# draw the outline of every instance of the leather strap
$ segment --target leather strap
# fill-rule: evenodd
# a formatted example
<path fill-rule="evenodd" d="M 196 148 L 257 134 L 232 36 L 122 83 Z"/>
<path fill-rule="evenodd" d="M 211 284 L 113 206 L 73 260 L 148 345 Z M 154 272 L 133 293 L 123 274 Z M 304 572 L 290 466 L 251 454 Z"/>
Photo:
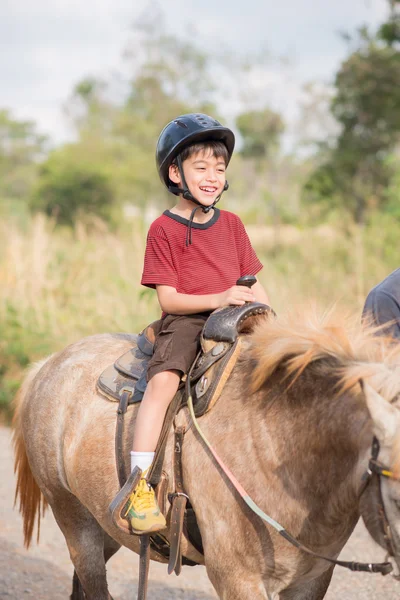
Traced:
<path fill-rule="evenodd" d="M 141 535 L 140 538 L 140 551 L 139 570 L 139 574 L 138 593 L 137 600 L 146 600 L 147 594 L 148 579 L 150 558 L 150 535 Z"/>
<path fill-rule="evenodd" d="M 184 493 L 183 482 L 182 457 L 182 451 L 185 429 L 183 426 L 177 426 L 175 432 L 174 457 L 174 472 L 175 488 L 178 493 Z"/>
<path fill-rule="evenodd" d="M 352 571 L 378 573 L 385 575 L 391 572 L 393 568 L 389 562 L 379 563 L 362 563 L 351 561 L 343 561 L 334 559 L 312 551 L 307 547 L 302 544 L 284 529 L 278 532 L 291 544 L 305 553 L 316 558 L 325 560 L 333 564 L 347 568 Z"/>
<path fill-rule="evenodd" d="M 154 459 L 147 478 L 153 487 L 157 486 L 161 478 L 165 452 L 165 448 L 169 433 L 171 429 L 173 421 L 181 405 L 184 390 L 178 390 L 168 408 L 164 421 L 161 433 L 156 447 Z"/>
<path fill-rule="evenodd" d="M 117 419 L 115 441 L 115 448 L 116 464 L 120 488 L 123 487 L 127 479 L 124 457 L 124 416 L 126 412 L 129 401 L 132 395 L 132 391 L 123 388 L 120 393 L 120 398 L 117 413 Z"/>
<path fill-rule="evenodd" d="M 175 431 L 174 456 L 174 469 L 175 487 L 176 491 L 172 496 L 171 522 L 170 525 L 170 540 L 171 546 L 169 563 L 168 568 L 168 575 L 175 571 L 176 575 L 180 574 L 182 566 L 182 559 L 180 543 L 183 529 L 183 524 L 186 505 L 188 497 L 184 492 L 183 483 L 182 458 L 182 448 L 185 429 L 182 427 L 177 427 Z"/>
<path fill-rule="evenodd" d="M 171 546 L 170 551 L 170 557 L 168 567 L 168 575 L 175 571 L 176 575 L 180 574 L 182 567 L 181 540 L 183 529 L 183 524 L 187 499 L 187 495 L 174 494 L 171 511 L 170 534 L 170 542 Z"/>

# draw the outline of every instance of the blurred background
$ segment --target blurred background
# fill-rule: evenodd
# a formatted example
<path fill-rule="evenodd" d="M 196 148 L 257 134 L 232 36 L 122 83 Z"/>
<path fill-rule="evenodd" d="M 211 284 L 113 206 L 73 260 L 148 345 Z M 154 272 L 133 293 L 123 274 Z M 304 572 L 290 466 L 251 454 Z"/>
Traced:
<path fill-rule="evenodd" d="M 119 0 L 80 1 L 76 0 L 5 0 L 0 8 L 0 413 L 6 420 L 11 413 L 10 403 L 27 364 L 88 334 L 109 331 L 137 331 L 159 315 L 155 292 L 139 287 L 146 234 L 150 222 L 174 202 L 158 180 L 154 159 L 155 144 L 161 129 L 169 120 L 185 112 L 207 112 L 233 128 L 237 136 L 237 149 L 228 171 L 230 189 L 222 199 L 220 207 L 240 214 L 265 269 L 259 275 L 278 313 L 294 304 L 316 302 L 324 309 L 336 303 L 359 314 L 368 290 L 399 265 L 400 181 L 400 2 L 396 0 L 285 0 L 210 1 L 171 0 L 167 3 Z"/>

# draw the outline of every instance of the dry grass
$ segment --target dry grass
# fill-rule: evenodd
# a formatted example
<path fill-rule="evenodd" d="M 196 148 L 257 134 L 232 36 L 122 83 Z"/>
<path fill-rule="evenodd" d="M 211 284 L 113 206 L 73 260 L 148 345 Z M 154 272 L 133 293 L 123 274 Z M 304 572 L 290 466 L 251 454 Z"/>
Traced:
<path fill-rule="evenodd" d="M 143 253 L 143 235 L 139 229 L 134 229 L 123 240 L 100 224 L 89 232 L 80 223 L 74 231 L 56 231 L 51 221 L 37 215 L 25 232 L 3 223 L 1 234 L 3 249 L 0 265 L 0 315 L 13 307 L 22 326 L 29 327 L 48 332 L 51 337 L 62 338 L 62 342 L 66 343 L 80 336 L 100 331 L 119 331 L 130 330 L 145 323 L 149 313 L 156 310 L 155 302 L 141 299 L 139 283 L 141 274 Z"/>

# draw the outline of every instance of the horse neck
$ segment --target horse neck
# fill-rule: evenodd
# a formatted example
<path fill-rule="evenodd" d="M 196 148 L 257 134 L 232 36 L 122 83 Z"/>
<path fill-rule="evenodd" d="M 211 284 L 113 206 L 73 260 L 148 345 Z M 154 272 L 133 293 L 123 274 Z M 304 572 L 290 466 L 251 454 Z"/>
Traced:
<path fill-rule="evenodd" d="M 244 483 L 248 481 L 254 490 L 258 480 L 258 498 L 264 498 L 266 503 L 280 503 L 281 518 L 289 522 L 291 515 L 285 513 L 285 503 L 296 503 L 304 508 L 304 514 L 321 515 L 322 520 L 326 517 L 334 522 L 347 513 L 354 520 L 358 507 L 358 495 L 361 488 L 361 469 L 371 438 L 368 413 L 362 398 L 349 393 L 336 398 L 335 382 L 326 377 L 318 377 L 316 372 L 304 372 L 290 388 L 283 372 L 277 371 L 255 395 L 246 395 L 240 374 L 236 373 L 229 385 L 231 393 L 228 397 L 230 431 L 237 431 L 234 441 L 236 445 L 236 472 L 241 470 Z M 240 462 L 240 437 L 243 441 L 244 457 Z"/>
<path fill-rule="evenodd" d="M 349 393 L 338 396 L 336 389 L 337 381 L 325 376 L 318 376 L 318 369 L 311 372 L 304 372 L 293 385 L 288 387 L 287 380 L 282 384 L 282 374 L 276 373 L 268 383 L 259 410 L 265 408 L 261 425 L 269 430 L 274 427 L 273 438 L 276 454 L 287 463 L 288 472 L 307 471 L 311 477 L 313 472 L 318 476 L 324 472 L 327 483 L 334 486 L 346 476 L 356 470 L 359 462 L 363 458 L 370 439 L 369 426 L 369 415 L 361 395 Z"/>

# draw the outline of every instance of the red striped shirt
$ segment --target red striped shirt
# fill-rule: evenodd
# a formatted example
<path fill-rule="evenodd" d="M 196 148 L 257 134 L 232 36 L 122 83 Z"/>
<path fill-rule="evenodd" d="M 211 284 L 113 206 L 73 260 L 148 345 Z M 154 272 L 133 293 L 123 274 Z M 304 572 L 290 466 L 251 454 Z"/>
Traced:
<path fill-rule="evenodd" d="M 141 284 L 154 289 L 158 285 L 167 285 L 176 289 L 178 293 L 197 295 L 219 293 L 235 285 L 238 278 L 244 275 L 254 275 L 262 269 L 262 265 L 253 249 L 243 224 L 237 215 L 224 210 L 214 209 L 213 217 L 205 224 L 192 222 L 192 243 L 186 246 L 187 229 L 189 221 L 167 210 L 152 223 L 148 233 Z"/>

